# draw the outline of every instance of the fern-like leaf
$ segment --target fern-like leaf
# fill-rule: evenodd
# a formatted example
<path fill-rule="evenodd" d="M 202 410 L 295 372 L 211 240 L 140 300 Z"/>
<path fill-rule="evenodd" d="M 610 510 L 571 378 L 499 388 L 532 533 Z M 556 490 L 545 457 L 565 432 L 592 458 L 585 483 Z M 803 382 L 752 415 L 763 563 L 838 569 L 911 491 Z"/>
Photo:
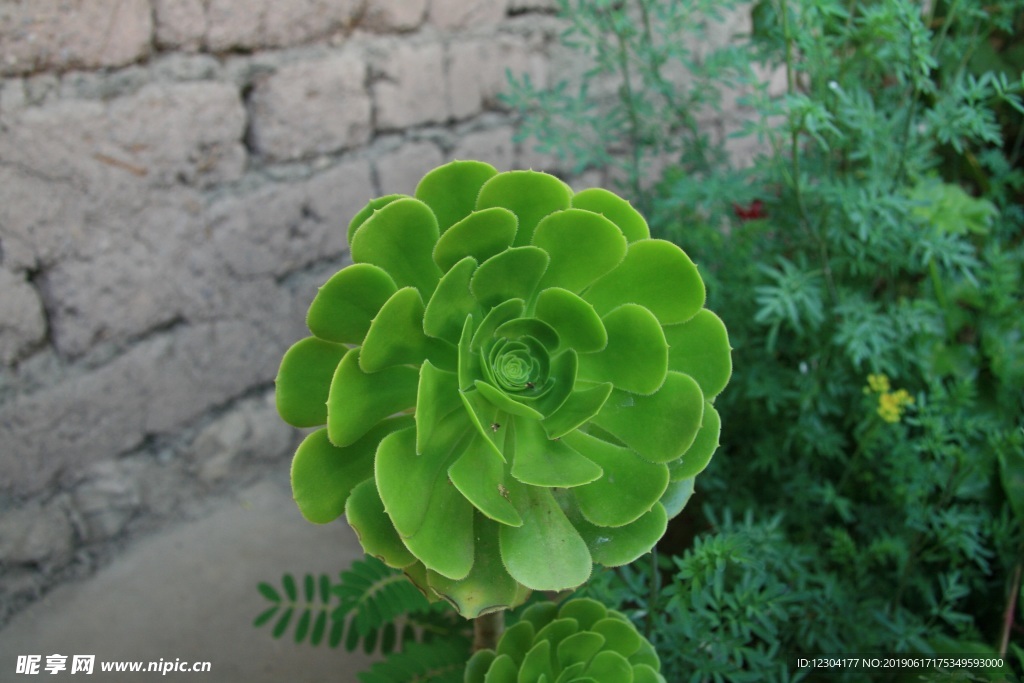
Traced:
<path fill-rule="evenodd" d="M 292 574 L 285 574 L 282 578 L 280 589 L 265 582 L 258 583 L 258 591 L 270 603 L 254 620 L 253 625 L 258 628 L 273 623 L 271 631 L 274 638 L 282 638 L 294 624 L 294 639 L 296 643 L 308 642 L 313 645 L 321 644 L 326 633 L 330 612 L 333 607 L 334 597 L 331 591 L 330 578 L 326 575 L 319 576 L 305 575 L 302 582 L 302 594 L 300 599 L 298 584 Z M 330 635 L 333 641 L 334 637 L 333 628 Z M 332 642 L 333 646 L 338 642 Z M 320 588 L 317 592 L 318 583 Z"/>
<path fill-rule="evenodd" d="M 458 639 L 434 641 L 428 644 L 411 642 L 407 644 L 403 651 L 393 654 L 383 661 L 375 664 L 368 671 L 357 674 L 361 683 L 462 683 L 465 665 L 470 655 L 468 642 Z"/>
<path fill-rule="evenodd" d="M 400 615 L 430 610 L 430 603 L 400 571 L 388 567 L 375 558 L 368 557 L 354 562 L 351 569 L 341 573 L 341 582 L 332 589 L 342 602 L 332 615 L 334 619 L 343 619 L 351 613 L 353 620 L 352 626 L 360 636 L 366 637 Z"/>

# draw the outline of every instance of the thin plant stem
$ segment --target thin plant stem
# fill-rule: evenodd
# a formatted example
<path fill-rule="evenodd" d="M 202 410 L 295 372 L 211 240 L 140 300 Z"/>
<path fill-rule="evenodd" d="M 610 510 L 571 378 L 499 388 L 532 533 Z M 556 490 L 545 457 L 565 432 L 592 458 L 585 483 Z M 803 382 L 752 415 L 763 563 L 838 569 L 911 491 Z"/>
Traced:
<path fill-rule="evenodd" d="M 473 620 L 474 633 L 473 646 L 473 652 L 485 649 L 495 650 L 504 628 L 504 616 L 502 610 L 481 615 Z"/>
<path fill-rule="evenodd" d="M 651 570 L 650 593 L 647 606 L 646 623 L 646 637 L 657 650 L 656 636 L 657 630 L 654 621 L 656 612 L 660 609 L 659 602 L 659 598 L 661 587 L 660 574 L 658 566 L 658 554 L 657 547 L 653 547 L 651 553 Z"/>
<path fill-rule="evenodd" d="M 822 268 L 832 306 L 838 305 L 839 299 L 831 267 L 827 244 L 821 235 L 820 229 L 813 225 L 809 217 L 802 189 L 799 140 L 800 133 L 805 121 L 801 120 L 799 125 L 792 127 L 790 138 L 790 152 L 792 171 L 785 174 L 789 176 L 801 223 L 808 234 L 817 244 Z M 787 0 L 781 0 L 780 5 L 785 46 L 785 62 L 787 85 L 787 92 L 791 95 L 796 94 L 797 88 L 794 49 L 795 40 L 791 31 Z"/>
<path fill-rule="evenodd" d="M 1010 633 L 1014 622 L 1015 612 L 1015 608 L 1020 590 L 1022 571 L 1022 562 L 1019 560 L 1015 567 L 1013 580 L 1010 592 L 1004 613 L 1001 639 L 999 651 L 999 657 L 1002 658 L 1006 656 L 1009 642 Z"/>
<path fill-rule="evenodd" d="M 641 134 L 639 116 L 636 106 L 636 94 L 633 87 L 630 71 L 628 46 L 622 33 L 617 26 L 614 18 L 609 18 L 609 25 L 617 40 L 619 66 L 623 80 L 620 98 L 626 108 L 629 118 L 631 145 L 630 166 L 629 170 L 631 190 L 639 203 L 641 211 L 645 212 L 648 208 L 646 198 L 641 186 Z"/>

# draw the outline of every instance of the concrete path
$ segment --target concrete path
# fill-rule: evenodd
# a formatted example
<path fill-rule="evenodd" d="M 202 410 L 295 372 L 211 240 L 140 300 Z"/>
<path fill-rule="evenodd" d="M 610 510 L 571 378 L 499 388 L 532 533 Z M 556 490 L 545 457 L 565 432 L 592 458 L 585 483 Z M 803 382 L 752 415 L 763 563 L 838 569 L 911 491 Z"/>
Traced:
<path fill-rule="evenodd" d="M 363 554 L 351 529 L 341 521 L 323 527 L 304 522 L 291 499 L 286 479 L 263 482 L 231 496 L 206 517 L 141 540 L 88 580 L 61 586 L 17 616 L 0 633 L 0 681 L 77 680 L 124 683 L 186 680 L 195 683 L 347 683 L 357 681 L 356 673 L 366 669 L 373 660 L 362 653 L 350 654 L 340 647 L 297 645 L 287 637 L 274 641 L 268 627 L 254 629 L 251 622 L 266 604 L 255 588 L 261 579 L 278 585 L 282 574 L 327 573 L 334 576 Z M 160 661 L 211 662 L 210 673 L 101 673 L 100 661 Z M 18 655 L 42 655 L 39 677 L 16 674 Z M 72 655 L 96 655 L 93 675 L 70 674 Z M 67 669 L 53 676 L 44 670 L 48 654 L 67 655 Z"/>

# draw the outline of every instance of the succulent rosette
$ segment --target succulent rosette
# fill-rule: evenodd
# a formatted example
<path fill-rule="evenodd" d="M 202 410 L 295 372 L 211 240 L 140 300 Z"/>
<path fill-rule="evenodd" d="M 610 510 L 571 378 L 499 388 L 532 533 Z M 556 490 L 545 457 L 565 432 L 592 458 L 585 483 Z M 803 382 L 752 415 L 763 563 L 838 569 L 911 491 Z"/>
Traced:
<path fill-rule="evenodd" d="M 538 603 L 526 608 L 520 621 L 505 631 L 494 650 L 484 649 L 476 652 L 467 664 L 464 676 L 465 683 L 666 683 L 660 672 L 660 662 L 653 647 L 623 614 L 606 608 L 600 603 L 591 599 L 577 598 L 560 605 L 549 602 Z"/>
<path fill-rule="evenodd" d="M 586 582 L 595 562 L 609 567 L 629 563 L 652 548 L 692 491 L 693 477 L 704 468 L 718 444 L 720 422 L 712 404 L 731 374 L 730 348 L 724 324 L 704 306 L 705 288 L 695 265 L 676 244 L 651 238 L 646 221 L 628 202 L 603 188 L 574 192 L 554 175 L 531 171 L 498 172 L 485 162 L 455 161 L 428 172 L 412 196 L 390 195 L 373 200 L 351 220 L 347 233 L 352 261 L 321 287 L 308 312 L 309 337 L 296 343 L 283 357 L 277 380 L 277 410 L 292 426 L 323 427 L 307 436 L 296 451 L 292 467 L 293 496 L 311 522 L 325 523 L 345 514 L 367 552 L 404 571 L 428 596 L 448 599 L 467 618 L 520 604 L 531 590 L 563 590 Z"/>

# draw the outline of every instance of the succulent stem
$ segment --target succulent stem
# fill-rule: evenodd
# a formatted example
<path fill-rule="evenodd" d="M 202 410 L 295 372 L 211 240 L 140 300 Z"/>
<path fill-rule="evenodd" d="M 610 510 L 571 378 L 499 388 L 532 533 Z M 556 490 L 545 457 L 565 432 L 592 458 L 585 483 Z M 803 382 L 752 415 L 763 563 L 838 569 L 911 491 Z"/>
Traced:
<path fill-rule="evenodd" d="M 504 617 L 502 611 L 496 611 L 484 614 L 474 619 L 474 632 L 473 653 L 485 649 L 495 650 L 499 640 L 504 630 Z"/>

